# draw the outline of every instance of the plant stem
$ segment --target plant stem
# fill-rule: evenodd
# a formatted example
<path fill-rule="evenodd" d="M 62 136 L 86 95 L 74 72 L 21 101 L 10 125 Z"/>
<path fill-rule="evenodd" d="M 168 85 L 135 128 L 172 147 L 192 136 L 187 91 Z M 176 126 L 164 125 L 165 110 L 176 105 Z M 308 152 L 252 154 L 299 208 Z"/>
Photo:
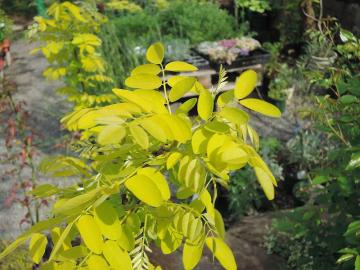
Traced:
<path fill-rule="evenodd" d="M 167 92 L 165 80 L 165 72 L 162 64 L 161 63 L 162 79 L 162 84 L 163 88 L 166 101 L 168 110 L 170 114 L 172 114 L 171 107 L 170 108 L 170 103 Z"/>

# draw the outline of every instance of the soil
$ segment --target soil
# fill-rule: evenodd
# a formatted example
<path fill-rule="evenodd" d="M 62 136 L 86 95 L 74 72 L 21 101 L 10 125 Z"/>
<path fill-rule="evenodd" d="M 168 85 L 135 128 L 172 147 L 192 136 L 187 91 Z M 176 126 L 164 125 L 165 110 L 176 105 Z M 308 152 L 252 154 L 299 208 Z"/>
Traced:
<path fill-rule="evenodd" d="M 227 232 L 226 240 L 232 249 L 238 265 L 238 270 L 281 270 L 285 268 L 283 259 L 275 255 L 269 255 L 262 246 L 264 238 L 267 233 L 272 220 L 275 216 L 274 212 L 260 215 L 243 218 L 241 222 L 233 225 Z M 161 265 L 164 270 L 182 270 L 182 255 L 181 250 L 177 251 L 170 255 L 162 255 L 160 250 L 157 247 L 153 248 L 152 260 L 155 265 Z M 223 269 L 217 261 L 213 261 L 213 256 L 205 247 L 203 256 L 199 264 L 196 269 L 201 270 L 219 270 Z"/>

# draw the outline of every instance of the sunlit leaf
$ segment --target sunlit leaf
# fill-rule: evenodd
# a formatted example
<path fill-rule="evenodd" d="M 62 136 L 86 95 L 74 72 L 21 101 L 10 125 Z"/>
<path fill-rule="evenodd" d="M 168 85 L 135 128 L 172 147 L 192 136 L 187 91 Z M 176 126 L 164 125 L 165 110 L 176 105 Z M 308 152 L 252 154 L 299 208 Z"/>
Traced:
<path fill-rule="evenodd" d="M 215 211 L 215 226 L 220 237 L 224 239 L 225 237 L 225 227 L 223 219 L 221 214 L 216 208 Z"/>
<path fill-rule="evenodd" d="M 198 70 L 198 68 L 188 63 L 180 61 L 169 62 L 165 67 L 165 70 L 170 71 L 176 72 L 189 71 L 194 71 Z"/>
<path fill-rule="evenodd" d="M 197 105 L 199 115 L 203 120 L 207 121 L 211 115 L 213 111 L 214 101 L 213 97 L 209 90 L 205 89 L 203 89 L 202 91 L 201 89 L 200 95 L 198 101 L 198 107 Z"/>
<path fill-rule="evenodd" d="M 164 46 L 159 42 L 156 43 L 151 45 L 148 49 L 146 53 L 146 57 L 148 61 L 154 64 L 161 64 L 164 58 Z M 142 88 L 141 86 L 140 88 Z"/>
<path fill-rule="evenodd" d="M 156 75 L 160 73 L 161 72 L 161 68 L 157 65 L 153 64 L 145 64 L 138 66 L 132 70 L 131 74 L 132 76 L 140 74 L 149 74 Z"/>
<path fill-rule="evenodd" d="M 234 94 L 237 99 L 242 99 L 248 96 L 255 88 L 257 84 L 257 74 L 255 71 L 251 70 L 247 70 L 240 75 L 236 81 L 235 87 Z"/>
<path fill-rule="evenodd" d="M 130 251 L 134 249 L 135 243 L 135 239 L 132 231 L 129 226 L 125 224 L 122 229 L 122 233 L 120 237 L 117 241 L 118 245 L 123 249 L 127 251 Z"/>
<path fill-rule="evenodd" d="M 89 270 L 108 270 L 110 269 L 107 263 L 103 257 L 96 255 L 92 255 L 88 258 L 87 263 Z"/>
<path fill-rule="evenodd" d="M 247 108 L 268 116 L 277 118 L 281 116 L 281 111 L 275 106 L 265 101 L 257 99 L 250 98 L 248 99 L 240 100 L 239 103 L 245 107 L 247 107 Z"/>
<path fill-rule="evenodd" d="M 30 241 L 29 246 L 30 255 L 34 263 L 39 264 L 45 252 L 46 246 L 48 242 L 48 241 L 45 235 L 38 233 L 34 233 L 36 234 L 33 234 Z"/>
<path fill-rule="evenodd" d="M 100 132 L 97 139 L 99 143 L 99 144 L 103 145 L 116 144 L 121 142 L 122 140 L 126 135 L 126 131 L 124 127 L 122 126 L 113 125 L 109 125 L 109 126 L 104 127 Z"/>
<path fill-rule="evenodd" d="M 138 175 L 144 175 L 150 178 L 155 184 L 161 193 L 163 199 L 165 200 L 169 200 L 171 195 L 170 192 L 169 186 L 165 178 L 162 174 L 162 173 L 153 168 L 149 167 L 145 168 L 143 168 L 139 170 L 138 171 Z"/>
<path fill-rule="evenodd" d="M 87 247 L 94 253 L 98 254 L 102 253 L 103 247 L 103 242 L 101 234 L 99 228 L 96 223 L 93 217 L 89 215 L 82 215 L 76 224 L 79 231 L 82 239 Z"/>
<path fill-rule="evenodd" d="M 130 190 L 138 199 L 151 206 L 155 207 L 159 207 L 162 203 L 164 200 L 162 196 L 161 192 L 155 183 L 148 177 L 144 175 L 136 175 L 126 181 L 125 184 L 126 188 Z"/>
<path fill-rule="evenodd" d="M 234 90 L 230 90 L 225 92 L 221 94 L 220 94 L 217 100 L 217 103 L 219 107 L 223 107 L 229 103 L 234 100 Z"/>
<path fill-rule="evenodd" d="M 183 250 L 183 254 L 182 259 L 184 267 L 185 270 L 191 270 L 195 268 L 198 264 L 201 258 L 203 249 L 203 245 L 196 245 L 191 243 L 185 242 Z"/>
<path fill-rule="evenodd" d="M 191 90 L 196 81 L 196 78 L 192 77 L 185 77 L 185 78 L 176 83 L 170 91 L 169 94 L 169 100 L 172 102 L 174 102 L 183 97 L 187 92 Z"/>
<path fill-rule="evenodd" d="M 192 139 L 192 148 L 194 153 L 197 154 L 201 154 L 206 152 L 207 144 L 208 140 L 210 139 L 211 133 L 208 132 L 203 129 L 199 128 L 201 129 L 197 129 L 193 134 Z"/>
<path fill-rule="evenodd" d="M 197 102 L 197 98 L 192 98 L 188 100 L 179 106 L 176 110 L 177 115 L 178 114 L 181 113 L 185 113 L 185 114 L 187 113 L 195 106 Z"/>
<path fill-rule="evenodd" d="M 129 125 L 129 128 L 130 132 L 134 139 L 136 143 L 140 145 L 143 149 L 147 149 L 149 146 L 149 139 L 147 134 L 144 130 L 144 129 L 137 125 L 136 125 L 132 124 L 134 125 Z"/>
<path fill-rule="evenodd" d="M 175 166 L 178 161 L 179 161 L 182 156 L 182 154 L 178 152 L 174 152 L 170 154 L 167 160 L 167 161 L 166 165 L 168 170 L 169 170 Z"/>
<path fill-rule="evenodd" d="M 231 250 L 227 244 L 220 238 L 211 237 L 207 237 L 206 240 L 206 244 L 207 246 L 214 255 L 216 258 L 225 269 L 230 270 L 236 270 L 237 268 L 236 262 L 233 254 Z"/>
<path fill-rule="evenodd" d="M 275 195 L 274 187 L 272 182 L 269 176 L 264 170 L 259 167 L 254 167 L 255 172 L 258 180 L 268 200 L 273 200 Z"/>
<path fill-rule="evenodd" d="M 109 240 L 105 242 L 104 247 L 103 254 L 106 259 L 110 265 L 112 269 L 117 270 L 131 270 L 133 269 L 130 256 L 129 256 L 128 252 L 125 251 L 118 246 L 116 242 Z"/>
<path fill-rule="evenodd" d="M 219 112 L 219 115 L 223 117 L 230 122 L 235 124 L 240 125 L 247 123 L 249 119 L 249 117 L 247 113 L 241 110 L 236 108 L 226 107 Z"/>
<path fill-rule="evenodd" d="M 162 83 L 161 79 L 157 76 L 152 74 L 136 74 L 129 77 L 125 80 L 125 85 L 132 88 L 147 89 L 155 89 L 159 88 L 162 84 Z"/>
<path fill-rule="evenodd" d="M 94 217 L 95 221 L 99 228 L 102 234 L 102 235 L 111 240 L 116 240 L 120 238 L 122 231 L 121 225 L 116 211 L 113 206 L 108 202 L 106 201 L 101 204 L 95 208 L 94 213 Z"/>

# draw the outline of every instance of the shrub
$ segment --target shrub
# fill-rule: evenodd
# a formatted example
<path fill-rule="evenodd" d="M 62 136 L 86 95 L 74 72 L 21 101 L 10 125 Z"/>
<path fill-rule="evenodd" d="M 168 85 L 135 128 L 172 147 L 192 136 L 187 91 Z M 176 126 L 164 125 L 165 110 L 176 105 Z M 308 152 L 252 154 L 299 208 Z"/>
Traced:
<path fill-rule="evenodd" d="M 41 167 L 44 171 L 59 176 L 79 175 L 81 182 L 70 187 L 62 188 L 47 184 L 38 186 L 32 193 L 41 198 L 56 195 L 57 200 L 52 209 L 52 216 L 47 220 L 37 223 L 0 254 L 0 260 L 29 239 L 30 256 L 35 263 L 41 262 L 48 240 L 43 233 L 49 230 L 54 247 L 49 259 L 42 267 L 64 267 L 87 266 L 91 269 L 117 268 L 122 269 L 153 269 L 148 257 L 153 243 L 166 254 L 176 251 L 183 243 L 183 261 L 185 269 L 194 269 L 200 260 L 205 244 L 225 269 L 233 270 L 238 269 L 233 255 L 225 240 L 224 224 L 221 215 L 214 207 L 217 194 L 217 184 L 228 186 L 230 173 L 249 164 L 254 170 L 268 200 L 274 199 L 276 181 L 270 170 L 257 152 L 258 136 L 249 124 L 249 114 L 233 105 L 238 104 L 272 117 L 280 117 L 280 111 L 274 106 L 264 101 L 246 97 L 255 89 L 257 78 L 255 71 L 246 71 L 238 79 L 235 90 L 221 94 L 217 103 L 219 110 L 214 112 L 214 97 L 224 85 L 225 78 L 222 73 L 217 88 L 211 92 L 203 87 L 194 77 L 173 77 L 165 82 L 165 72 L 193 71 L 197 68 L 184 62 L 176 61 L 163 66 L 164 49 L 161 43 L 155 43 L 147 51 L 146 56 L 149 63 L 135 68 L 125 82 L 128 87 L 142 90 L 113 89 L 114 93 L 120 98 L 119 103 L 102 107 L 75 110 L 61 120 L 69 130 L 81 131 L 80 158 L 66 156 L 56 157 L 44 161 Z M 182 104 L 173 112 L 169 102 L 176 102 L 191 90 L 198 96 Z M 196 105 L 199 117 L 189 118 L 188 112 Z M 79 245 L 74 245 L 74 238 L 82 239 Z M 170 192 L 170 185 L 176 195 L 176 200 Z M 164 96 L 159 92 L 157 88 L 164 89 Z M 172 88 L 168 92 L 167 85 Z"/>
<path fill-rule="evenodd" d="M 108 23 L 103 26 L 100 36 L 103 41 L 102 54 L 109 65 L 109 69 L 117 85 L 123 86 L 123 82 L 128 74 L 125 72 L 131 70 L 138 65 L 144 63 L 144 54 L 148 46 L 156 41 L 162 41 L 165 45 L 168 40 L 173 40 L 177 39 L 184 40 L 184 43 L 196 44 L 203 41 L 210 40 L 214 40 L 236 36 L 235 19 L 216 5 L 211 3 L 202 3 L 192 0 L 188 1 L 172 1 L 164 8 L 160 9 L 147 7 L 141 11 L 129 13 L 130 12 L 120 12 L 119 16 L 111 15 Z"/>

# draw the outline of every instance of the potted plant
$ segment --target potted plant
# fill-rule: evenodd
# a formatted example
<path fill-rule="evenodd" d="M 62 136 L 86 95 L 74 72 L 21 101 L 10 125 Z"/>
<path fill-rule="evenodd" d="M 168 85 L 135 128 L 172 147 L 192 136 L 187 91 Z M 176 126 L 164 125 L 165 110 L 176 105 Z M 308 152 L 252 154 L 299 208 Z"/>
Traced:
<path fill-rule="evenodd" d="M 307 52 L 310 57 L 310 62 L 309 66 L 313 69 L 324 69 L 330 66 L 336 61 L 337 55 L 334 50 L 334 46 L 332 41 L 324 34 L 320 31 L 316 31 L 309 35 L 310 40 L 307 46 Z"/>

